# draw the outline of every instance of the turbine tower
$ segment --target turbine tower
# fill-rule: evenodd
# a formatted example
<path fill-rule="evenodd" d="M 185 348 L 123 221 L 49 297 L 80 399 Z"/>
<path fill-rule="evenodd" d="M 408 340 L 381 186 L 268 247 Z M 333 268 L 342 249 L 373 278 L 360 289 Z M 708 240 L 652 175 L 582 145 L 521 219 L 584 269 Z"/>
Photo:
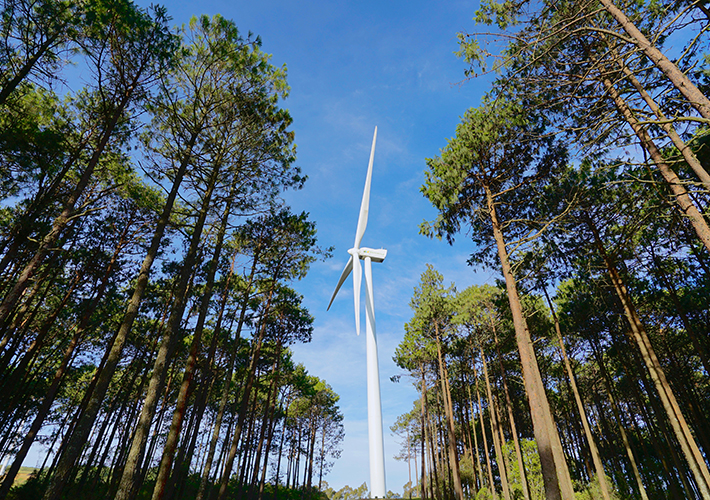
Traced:
<path fill-rule="evenodd" d="M 384 249 L 373 249 L 359 246 L 364 234 L 368 217 L 371 180 L 377 131 L 375 127 L 365 186 L 361 205 L 353 248 L 348 250 L 350 257 L 342 273 L 328 306 L 329 309 L 340 288 L 352 271 L 353 273 L 355 320 L 357 334 L 360 335 L 360 290 L 362 273 L 360 259 L 364 260 L 365 280 L 367 374 L 369 453 L 371 498 L 384 498 L 386 494 L 384 460 L 383 426 L 382 419 L 378 361 L 371 262 L 383 262 L 388 252 Z"/>

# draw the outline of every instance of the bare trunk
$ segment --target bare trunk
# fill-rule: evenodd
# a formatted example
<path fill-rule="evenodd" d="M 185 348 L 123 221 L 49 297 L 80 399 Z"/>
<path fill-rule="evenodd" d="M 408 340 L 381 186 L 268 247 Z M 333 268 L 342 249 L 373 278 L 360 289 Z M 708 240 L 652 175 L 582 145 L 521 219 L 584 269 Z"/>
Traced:
<path fill-rule="evenodd" d="M 214 165 L 212 172 L 202 200 L 202 205 L 192 235 L 189 248 L 185 256 L 180 274 L 179 281 L 174 294 L 175 298 L 168 322 L 153 366 L 153 370 L 137 427 L 135 431 L 122 477 L 115 500 L 129 500 L 135 497 L 137 485 L 136 478 L 139 471 L 139 464 L 143 456 L 148 438 L 150 428 L 167 376 L 168 368 L 178 342 L 180 326 L 187 302 L 187 291 L 197 257 L 204 227 L 210 205 L 212 193 L 215 187 L 220 170 L 220 165 Z"/>
<path fill-rule="evenodd" d="M 609 79 L 604 77 L 603 83 L 618 110 L 633 129 L 642 146 L 649 154 L 674 196 L 684 215 L 688 218 L 696 233 L 709 252 L 710 250 L 710 228 L 705 219 L 693 203 L 687 191 L 683 186 L 681 181 L 667 163 L 644 127 L 640 124 L 627 104 L 618 93 Z"/>
<path fill-rule="evenodd" d="M 463 490 L 460 475 L 458 455 L 456 444 L 455 425 L 452 406 L 451 394 L 448 385 L 448 376 L 444 357 L 442 353 L 439 331 L 439 326 L 435 322 L 436 341 L 440 375 L 442 388 L 442 394 L 448 425 L 448 436 L 449 462 L 450 468 L 453 478 L 453 483 L 455 494 L 459 500 L 463 500 Z"/>
<path fill-rule="evenodd" d="M 631 445 L 625 430 L 621 416 L 618 410 L 618 405 L 615 398 L 610 384 L 608 375 L 602 359 L 598 349 L 592 349 L 602 372 L 608 398 L 621 435 L 625 450 L 630 463 L 639 492 L 642 500 L 648 500 L 648 496 L 639 471 L 635 456 L 631 447 Z"/>
<path fill-rule="evenodd" d="M 517 462 L 521 480 L 521 485 L 523 492 L 524 500 L 530 500 L 530 496 L 527 477 L 518 434 L 513 411 L 513 406 L 508 385 L 498 339 L 495 320 L 491 320 L 491 326 L 494 336 L 497 357 L 501 373 L 501 377 L 505 396 L 509 423 L 515 449 Z"/>
<path fill-rule="evenodd" d="M 487 365 L 483 350 L 479 345 L 479 352 L 483 367 L 484 376 L 489 404 L 489 415 L 495 452 L 496 456 L 503 494 L 505 500 L 511 499 L 505 464 L 505 460 L 503 456 L 501 445 L 501 441 L 499 437 L 501 434 L 499 424 L 497 407 L 493 397 Z"/>
<path fill-rule="evenodd" d="M 197 366 L 198 353 L 202 343 L 201 340 L 211 301 L 217 267 L 221 254 L 234 194 L 233 189 L 229 197 L 222 217 L 212 258 L 208 264 L 207 269 L 206 283 L 201 300 L 200 310 L 194 331 L 191 346 L 183 376 L 183 381 L 180 388 L 171 426 L 166 440 L 155 486 L 153 491 L 152 500 L 162 500 L 170 473 L 181 430 L 193 379 Z M 210 196 L 206 194 L 206 205 L 210 204 Z M 199 242 L 200 235 L 194 234 L 197 240 L 195 248 Z M 212 178 L 216 180 L 217 171 Z M 208 187 L 208 192 L 212 191 Z"/>
<path fill-rule="evenodd" d="M 480 460 L 479 445 L 476 428 L 476 416 L 473 410 L 473 399 L 471 394 L 470 383 L 467 387 L 468 393 L 472 423 L 472 431 L 474 443 L 473 446 L 471 459 L 475 470 L 475 478 L 477 482 L 477 489 L 483 487 L 483 474 Z M 478 398 L 479 404 L 479 414 L 480 412 L 480 394 Z M 475 451 L 475 460 L 473 455 Z M 476 387 L 478 395 L 478 386 L 477 389 Z"/>
<path fill-rule="evenodd" d="M 428 499 L 427 484 L 426 463 L 427 435 L 426 415 L 425 412 L 426 405 L 425 403 L 427 390 L 426 385 L 425 373 L 423 365 L 420 365 L 421 379 L 421 388 L 420 392 L 421 398 L 420 408 L 421 416 L 422 440 L 421 474 L 421 495 L 424 500 Z"/>
<path fill-rule="evenodd" d="M 574 498 L 574 491 L 557 430 L 544 389 L 532 342 L 522 310 L 515 280 L 509 262 L 503 234 L 496 212 L 492 194 L 489 187 L 485 186 L 487 205 L 504 277 L 516 334 L 517 345 L 521 360 L 523 377 L 531 413 L 534 433 L 538 449 L 547 499 L 553 500 Z"/>
<path fill-rule="evenodd" d="M 548 303 L 554 322 L 555 330 L 563 359 L 566 372 L 574 397 L 583 427 L 585 435 L 592 457 L 597 478 L 599 482 L 601 495 L 604 500 L 611 500 L 610 490 L 597 446 L 591 431 L 584 406 L 580 396 L 572 368 L 564 344 L 558 319 L 554 307 L 546 290 L 543 286 L 543 292 Z"/>
<path fill-rule="evenodd" d="M 248 403 L 251 395 L 251 390 L 253 386 L 263 339 L 266 331 L 266 316 L 269 312 L 274 289 L 272 287 L 266 300 L 266 304 L 262 319 L 262 323 L 259 328 L 259 335 L 255 342 L 243 394 L 242 399 L 238 413 L 236 428 L 232 437 L 231 444 L 220 483 L 220 487 L 218 496 L 218 500 L 225 500 L 227 487 L 237 452 L 237 448 L 246 416 Z"/>
<path fill-rule="evenodd" d="M 476 386 L 477 401 L 479 410 L 479 420 L 482 434 L 484 457 L 485 455 L 488 477 L 488 481 L 491 495 L 495 496 L 495 485 L 492 470 L 492 466 L 490 458 L 488 442 L 485 427 L 482 406 L 482 402 L 478 385 L 478 375 L 474 365 L 472 364 L 474 371 L 474 378 Z"/>
<path fill-rule="evenodd" d="M 106 362 L 97 377 L 94 389 L 85 404 L 85 411 L 73 431 L 57 466 L 44 496 L 44 500 L 57 500 L 84 445 L 109 386 L 112 377 L 120 360 L 123 346 L 131 329 L 147 286 L 152 265 L 157 254 L 162 240 L 165 228 L 168 224 L 177 193 L 188 165 L 187 159 L 182 162 L 176 174 L 172 188 L 156 226 L 150 247 L 142 264 L 133 293 L 128 305 L 125 315 L 118 332 L 107 354 Z M 196 136 L 194 135 L 190 143 L 190 150 L 194 143 Z"/>

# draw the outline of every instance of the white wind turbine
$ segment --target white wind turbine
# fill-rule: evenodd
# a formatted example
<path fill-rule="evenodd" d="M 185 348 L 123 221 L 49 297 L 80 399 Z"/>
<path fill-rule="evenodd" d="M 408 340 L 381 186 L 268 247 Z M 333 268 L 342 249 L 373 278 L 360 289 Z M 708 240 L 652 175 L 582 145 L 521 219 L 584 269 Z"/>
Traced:
<path fill-rule="evenodd" d="M 366 331 L 368 410 L 369 450 L 371 498 L 384 498 L 386 493 L 384 461 L 383 425 L 382 420 L 379 375 L 374 309 L 374 301 L 371 262 L 383 262 L 387 254 L 386 249 L 373 249 L 359 246 L 364 234 L 368 217 L 371 180 L 377 131 L 375 127 L 365 186 L 361 205 L 353 248 L 348 250 L 350 257 L 341 275 L 329 304 L 329 308 L 342 285 L 353 270 L 354 299 L 356 330 L 360 334 L 360 298 L 361 272 L 360 259 L 364 260 L 366 297 Z"/>

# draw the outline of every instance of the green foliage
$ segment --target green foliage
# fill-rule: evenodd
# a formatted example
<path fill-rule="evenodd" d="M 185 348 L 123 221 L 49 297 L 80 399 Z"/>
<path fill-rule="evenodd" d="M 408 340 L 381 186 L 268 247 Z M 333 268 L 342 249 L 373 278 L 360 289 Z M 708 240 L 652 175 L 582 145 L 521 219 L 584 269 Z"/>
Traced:
<path fill-rule="evenodd" d="M 544 500 L 545 494 L 541 466 L 536 444 L 533 439 L 520 439 L 520 445 L 528 487 L 531 496 L 531 500 Z M 521 477 L 514 445 L 510 440 L 503 445 L 503 453 L 506 459 L 506 465 L 513 498 L 523 498 L 523 492 L 521 484 Z"/>
<path fill-rule="evenodd" d="M 575 500 L 595 500 L 603 498 L 600 488 L 598 478 L 594 475 L 588 484 L 577 486 L 575 494 Z M 611 500 L 621 500 L 621 497 L 618 491 L 611 491 L 610 496 Z M 607 476 L 607 484 L 613 484 L 611 478 Z"/>
<path fill-rule="evenodd" d="M 346 485 L 338 491 L 334 491 L 331 487 L 326 492 L 329 500 L 357 500 L 369 497 L 369 492 L 366 482 L 356 488 L 353 488 L 348 485 Z"/>

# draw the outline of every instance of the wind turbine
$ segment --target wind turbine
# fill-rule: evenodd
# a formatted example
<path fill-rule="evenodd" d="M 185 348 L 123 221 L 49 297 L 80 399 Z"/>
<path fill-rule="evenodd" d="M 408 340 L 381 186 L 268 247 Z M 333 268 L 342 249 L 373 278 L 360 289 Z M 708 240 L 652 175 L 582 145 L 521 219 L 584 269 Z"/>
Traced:
<path fill-rule="evenodd" d="M 366 335 L 368 414 L 370 480 L 372 498 L 384 498 L 386 494 L 384 462 L 384 449 L 378 361 L 374 309 L 374 301 L 371 262 L 383 262 L 387 254 L 386 249 L 373 249 L 359 246 L 367 226 L 371 180 L 377 131 L 375 127 L 366 179 L 353 248 L 348 250 L 350 257 L 342 273 L 328 306 L 328 310 L 342 285 L 353 271 L 355 321 L 357 334 L 360 335 L 360 301 L 361 271 L 360 260 L 364 260 L 366 299 Z"/>

